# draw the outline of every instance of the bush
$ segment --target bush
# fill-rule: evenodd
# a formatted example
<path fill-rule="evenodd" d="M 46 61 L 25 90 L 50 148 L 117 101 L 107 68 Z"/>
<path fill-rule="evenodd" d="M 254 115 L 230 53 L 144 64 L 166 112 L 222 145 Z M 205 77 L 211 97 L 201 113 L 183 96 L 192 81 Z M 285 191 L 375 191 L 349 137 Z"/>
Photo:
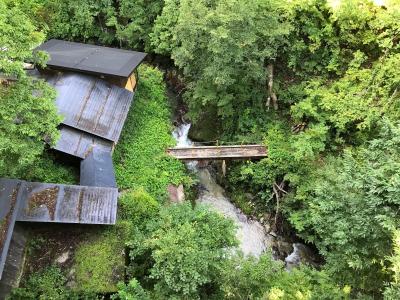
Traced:
<path fill-rule="evenodd" d="M 119 217 L 125 220 L 129 221 L 133 224 L 137 226 L 142 226 L 146 222 L 152 218 L 158 213 L 159 207 L 159 203 L 142 188 L 140 188 L 132 192 L 128 192 L 121 197 L 120 196 L 119 203 L 120 206 L 119 211 Z"/>
<path fill-rule="evenodd" d="M 228 254 L 226 250 L 236 245 L 233 223 L 216 213 L 198 205 L 193 209 L 190 204 L 178 204 L 161 208 L 159 215 L 148 222 L 148 233 L 141 241 L 137 241 L 138 235 L 132 236 L 135 240 L 132 244 L 133 248 L 131 254 L 132 263 L 136 266 L 136 277 L 151 291 L 163 299 L 176 297 L 180 299 L 196 299 L 207 284 L 213 285 L 217 279 Z M 148 268 L 139 274 L 137 270 Z"/>
<path fill-rule="evenodd" d="M 271 253 L 265 253 L 258 259 L 253 257 L 247 258 L 239 257 L 235 257 L 228 261 L 219 279 L 222 293 L 221 298 L 228 299 L 261 299 L 276 300 L 280 299 L 284 300 L 315 299 L 344 299 L 350 291 L 347 289 L 346 293 L 338 287 L 326 273 L 313 270 L 303 266 L 299 269 L 295 269 L 289 272 L 284 267 L 283 262 L 273 260 Z"/>
<path fill-rule="evenodd" d="M 142 188 L 159 201 L 166 198 L 168 184 L 173 184 L 178 185 L 182 183 L 189 184 L 191 183 L 190 179 L 186 174 L 185 166 L 179 161 L 171 157 L 167 156 L 165 152 L 167 148 L 176 145 L 171 134 L 172 129 L 170 119 L 171 113 L 161 72 L 155 68 L 146 65 L 142 65 L 139 70 L 140 79 L 138 85 L 138 90 L 124 127 L 120 142 L 117 147 L 113 157 L 114 159 L 118 186 L 122 189 L 137 189 Z"/>
<path fill-rule="evenodd" d="M 13 290 L 9 298 L 10 299 L 19 299 L 34 300 L 38 299 L 43 300 L 49 299 L 56 300 L 61 300 L 66 299 L 68 293 L 64 287 L 65 282 L 66 284 L 66 279 L 59 268 L 51 266 L 39 272 L 32 274 L 22 288 L 18 288 Z"/>
<path fill-rule="evenodd" d="M 306 240 L 315 244 L 327 262 L 326 268 L 334 275 L 338 281 L 371 292 L 382 289 L 385 282 L 389 280 L 388 263 L 386 258 L 392 251 L 392 229 L 400 226 L 399 219 L 400 197 L 400 125 L 394 125 L 384 121 L 380 128 L 379 137 L 371 141 L 366 145 L 357 149 L 347 149 L 342 157 L 329 158 L 299 186 L 295 198 L 290 201 L 286 199 L 287 208 L 290 220 L 300 236 Z"/>

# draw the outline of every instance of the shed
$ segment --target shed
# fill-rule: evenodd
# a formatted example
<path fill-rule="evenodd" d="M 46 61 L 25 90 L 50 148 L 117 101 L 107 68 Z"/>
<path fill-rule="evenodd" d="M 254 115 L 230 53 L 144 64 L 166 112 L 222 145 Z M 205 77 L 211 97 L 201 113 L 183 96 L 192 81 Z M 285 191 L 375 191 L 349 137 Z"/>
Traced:
<path fill-rule="evenodd" d="M 100 46 L 73 42 L 64 41 L 55 39 L 51 39 L 35 49 L 37 50 L 49 52 L 50 58 L 46 66 L 56 69 L 60 69 L 73 71 L 87 73 L 110 80 L 114 84 L 132 91 L 135 89 L 137 79 L 134 73 L 135 70 L 144 59 L 146 57 L 146 53 L 121 49 Z"/>
<path fill-rule="evenodd" d="M 75 129 L 71 127 L 63 125 L 60 125 L 59 128 L 60 133 L 60 137 L 56 144 L 53 148 L 61 152 L 66 153 L 79 158 L 84 159 L 93 147 L 101 148 L 103 151 L 112 152 L 114 146 L 113 142 L 83 131 Z"/>

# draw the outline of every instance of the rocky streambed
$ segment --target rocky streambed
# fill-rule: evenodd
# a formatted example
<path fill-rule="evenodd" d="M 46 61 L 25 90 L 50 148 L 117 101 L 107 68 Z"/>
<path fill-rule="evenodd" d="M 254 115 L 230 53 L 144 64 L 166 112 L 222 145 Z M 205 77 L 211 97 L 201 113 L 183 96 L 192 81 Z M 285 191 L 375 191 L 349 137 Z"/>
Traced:
<path fill-rule="evenodd" d="M 257 257 L 267 250 L 271 251 L 273 255 L 276 259 L 284 259 L 287 267 L 289 269 L 302 263 L 317 265 L 318 259 L 313 250 L 301 243 L 286 239 L 271 231 L 268 223 L 245 215 L 241 210 L 234 205 L 226 195 L 225 191 L 217 182 L 216 177 L 212 169 L 206 164 L 202 164 L 194 161 L 187 164 L 188 169 L 195 174 L 198 180 L 198 195 L 195 203 L 205 204 L 229 218 L 234 222 L 237 228 L 236 234 L 239 241 L 239 246 L 244 255 L 252 255 Z M 191 126 L 189 123 L 182 123 L 174 130 L 173 135 L 177 143 L 177 147 L 187 147 L 193 145 L 193 142 L 187 137 Z"/>

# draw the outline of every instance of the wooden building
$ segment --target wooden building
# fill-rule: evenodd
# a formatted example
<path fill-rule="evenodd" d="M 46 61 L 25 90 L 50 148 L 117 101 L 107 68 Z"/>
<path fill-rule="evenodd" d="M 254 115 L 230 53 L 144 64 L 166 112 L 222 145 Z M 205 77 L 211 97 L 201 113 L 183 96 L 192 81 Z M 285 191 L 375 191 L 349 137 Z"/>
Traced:
<path fill-rule="evenodd" d="M 59 127 L 61 136 L 54 149 L 81 159 L 81 170 L 80 185 L 67 185 L 51 183 L 28 182 L 16 179 L 0 179 L 0 280 L 6 263 L 8 264 L 6 279 L 0 281 L 0 298 L 13 286 L 13 270 L 18 269 L 16 257 L 8 252 L 16 222 L 43 222 L 95 224 L 115 224 L 116 220 L 118 192 L 112 160 L 112 151 L 118 141 L 133 100 L 138 80 L 136 69 L 145 57 L 146 53 L 56 40 L 49 40 L 34 51 L 47 51 L 50 57 L 46 69 L 29 71 L 32 76 L 43 78 L 57 90 L 56 106 L 63 119 Z"/>

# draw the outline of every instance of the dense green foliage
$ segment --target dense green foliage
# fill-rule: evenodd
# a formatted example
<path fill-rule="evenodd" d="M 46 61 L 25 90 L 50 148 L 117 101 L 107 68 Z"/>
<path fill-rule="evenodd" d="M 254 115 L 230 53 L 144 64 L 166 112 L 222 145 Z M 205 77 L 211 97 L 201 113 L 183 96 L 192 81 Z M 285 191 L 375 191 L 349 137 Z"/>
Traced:
<path fill-rule="evenodd" d="M 43 140 L 55 141 L 57 119 L 51 106 L 52 92 L 41 83 L 25 78 L 19 62 L 32 58 L 30 49 L 44 37 L 37 30 L 47 30 L 50 37 L 140 49 L 171 58 L 184 85 L 183 96 L 189 108 L 191 121 L 209 125 L 201 127 L 220 132 L 206 135 L 231 142 L 264 142 L 268 148 L 268 158 L 259 161 L 233 163 L 229 166 L 227 182 L 238 203 L 249 213 L 276 212 L 276 227 L 286 220 L 301 238 L 314 244 L 326 261 L 321 272 L 305 268 L 285 273 L 281 264 L 273 262 L 267 254 L 258 261 L 231 257 L 223 254 L 226 247 L 234 245 L 231 226 L 221 217 L 201 208 L 192 209 L 186 205 L 163 207 L 168 183 L 191 185 L 182 165 L 165 155 L 165 149 L 173 144 L 170 134 L 170 113 L 160 72 L 148 66 L 142 66 L 138 92 L 114 157 L 119 186 L 126 191 L 120 202 L 121 216 L 126 225 L 126 238 L 131 248 L 128 285 L 119 285 L 118 299 L 208 298 L 227 299 L 340 299 L 348 297 L 367 297 L 397 299 L 399 294 L 398 247 L 398 219 L 400 188 L 399 172 L 400 62 L 400 4 L 398 0 L 375 1 L 353 0 L 332 1 L 322 0 L 240 0 L 64 1 L 59 0 L 11 1 L 1 0 L 0 5 L 0 41 L 9 46 L 0 52 L 0 68 L 21 78 L 18 84 L 0 90 L 1 135 L 0 166 L 5 175 L 17 174 L 33 163 L 44 149 Z M 107 272 L 102 261 L 110 257 L 113 247 L 102 247 L 111 235 L 105 234 L 98 240 L 100 246 L 90 246 L 91 251 L 103 252 L 95 267 L 81 260 L 82 266 Z M 47 175 L 42 171 L 52 162 L 47 162 L 27 177 L 72 180 L 63 167 Z M 19 114 L 27 115 L 28 127 L 21 126 Z M 16 100 L 26 99 L 24 105 L 15 106 Z M 32 93 L 38 86 L 44 91 L 40 94 Z M 24 17 L 30 10 L 32 18 Z"/>
<path fill-rule="evenodd" d="M 7 299 L 12 300 L 49 300 L 47 299 L 56 300 L 63 300 L 65 299 L 76 300 L 80 299 L 85 300 L 92 300 L 97 299 L 96 295 L 88 292 L 83 295 L 74 292 L 68 289 L 64 285 L 66 282 L 66 278 L 60 268 L 53 266 L 49 267 L 31 275 L 27 282 L 25 283 L 24 288 L 20 288 L 14 289 Z"/>
<path fill-rule="evenodd" d="M 166 155 L 165 149 L 175 144 L 171 135 L 170 115 L 171 114 L 165 92 L 165 86 L 162 82 L 162 73 L 156 69 L 143 65 L 139 71 L 140 77 L 138 90 L 135 95 L 135 100 L 125 123 L 123 132 L 121 136 L 121 140 L 114 154 L 114 160 L 116 169 L 117 181 L 120 188 L 127 189 L 136 189 L 143 188 L 158 200 L 162 200 L 166 196 L 168 184 L 172 183 L 176 185 L 183 183 L 190 185 L 190 179 L 185 174 L 184 166 L 178 161 Z"/>
<path fill-rule="evenodd" d="M 386 256 L 390 255 L 392 249 L 391 238 L 392 234 L 391 230 L 400 226 L 399 219 L 400 197 L 400 127 L 383 123 L 379 137 L 370 141 L 366 145 L 355 150 L 346 150 L 342 157 L 334 158 L 327 158 L 323 165 L 312 173 L 299 188 L 291 205 L 300 205 L 301 209 L 291 210 L 290 219 L 298 233 L 305 239 L 314 243 L 327 260 L 326 267 L 339 277 L 339 281 L 350 283 L 365 290 L 371 289 L 375 290 L 379 289 L 386 273 L 387 265 Z"/>
<path fill-rule="evenodd" d="M 57 113 L 54 102 L 55 96 L 54 90 L 41 80 L 35 80 L 26 76 L 23 66 L 24 61 L 31 60 L 41 64 L 45 62 L 45 55 L 32 55 L 32 48 L 40 43 L 44 38 L 44 34 L 37 29 L 27 13 L 19 6 L 17 1 L 9 1 L 1 0 L 0 5 L 0 70 L 3 76 L 18 80 L 9 84 L 0 82 L 0 144 L 0 176 L 16 176 L 17 172 L 25 171 L 34 164 L 45 148 L 46 142 L 52 145 L 58 137 L 57 126 L 61 120 Z"/>
<path fill-rule="evenodd" d="M 266 102 L 265 83 L 267 76 L 267 70 L 265 65 L 276 59 L 278 46 L 282 43 L 283 36 L 289 32 L 289 25 L 284 20 L 285 12 L 273 1 L 188 1 L 181 1 L 179 9 L 179 15 L 174 26 L 163 19 L 163 25 L 157 23 L 156 31 L 154 35 L 154 43 L 157 52 L 165 53 L 170 49 L 163 49 L 171 35 L 167 33 L 173 31 L 177 45 L 170 50 L 176 65 L 182 69 L 186 80 L 190 82 L 186 94 L 191 112 L 198 113 L 205 107 L 209 106 L 218 107 L 218 113 L 232 126 L 236 125 L 238 115 L 234 112 L 246 109 L 254 110 L 263 108 Z M 171 11 L 173 19 L 176 13 L 173 9 L 167 10 L 169 5 L 176 5 L 175 1 L 169 1 L 166 6 L 160 18 L 167 18 L 167 14 Z M 247 30 L 237 30 L 243 28 Z"/>
<path fill-rule="evenodd" d="M 287 273 L 282 262 L 273 260 L 270 253 L 265 253 L 258 259 L 251 258 L 245 259 L 238 257 L 228 261 L 228 266 L 224 268 L 220 278 L 222 291 L 225 299 L 266 299 L 270 300 L 281 299 L 346 299 L 351 291 L 348 286 L 342 290 L 333 284 L 328 274 L 303 267 Z"/>
<path fill-rule="evenodd" d="M 197 298 L 201 290 L 205 285 L 216 281 L 217 276 L 226 258 L 226 249 L 236 245 L 232 223 L 218 214 L 200 206 L 193 208 L 188 204 L 181 204 L 162 208 L 155 218 L 149 220 L 147 226 L 148 233 L 140 240 L 132 241 L 131 259 L 135 262 L 136 257 L 142 261 L 148 255 L 146 263 L 151 260 L 148 276 L 144 276 L 143 281 L 149 285 L 152 280 L 154 292 L 158 297 L 164 298 L 173 297 L 190 299 Z"/>
<path fill-rule="evenodd" d="M 164 1 L 160 0 L 154 1 L 143 0 L 135 1 L 123 0 L 116 2 L 108 0 L 96 1 L 92 0 L 76 1 L 62 1 L 42 0 L 41 13 L 45 20 L 49 29 L 49 36 L 54 37 L 78 41 L 91 42 L 95 42 L 99 41 L 104 44 L 115 44 L 142 49 L 150 50 L 149 33 L 151 32 L 154 20 L 160 12 Z"/>

